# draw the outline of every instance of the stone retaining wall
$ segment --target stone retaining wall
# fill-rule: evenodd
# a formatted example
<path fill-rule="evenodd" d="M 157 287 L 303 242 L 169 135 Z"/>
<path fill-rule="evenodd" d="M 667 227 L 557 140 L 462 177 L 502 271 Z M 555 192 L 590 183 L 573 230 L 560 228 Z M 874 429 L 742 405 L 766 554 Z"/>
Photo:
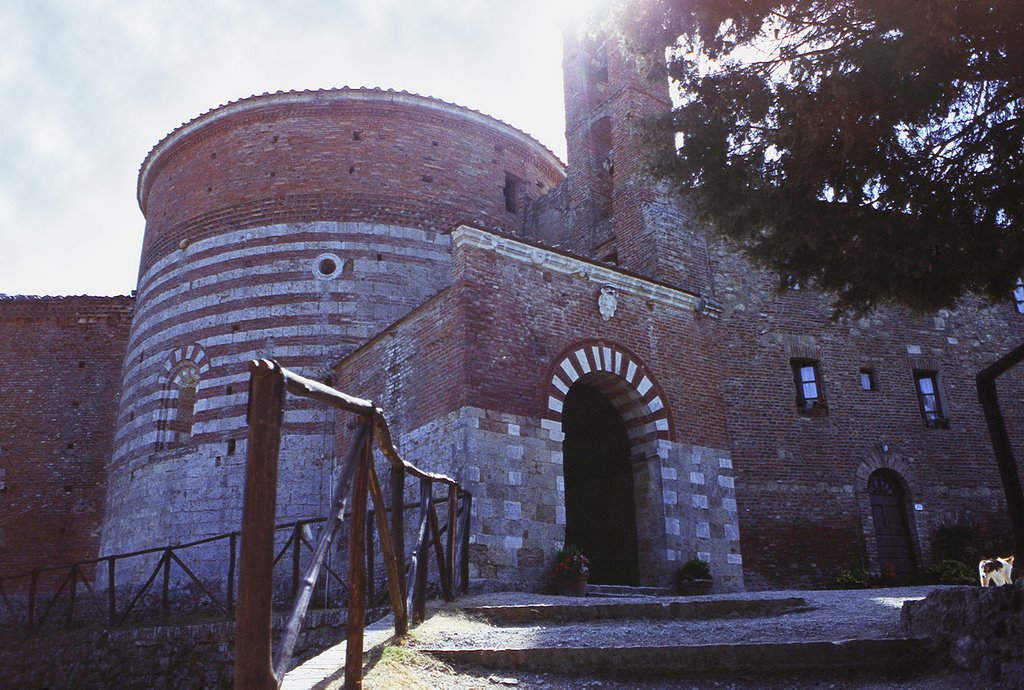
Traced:
<path fill-rule="evenodd" d="M 0 638 L 0 688 L 47 688 L 51 687 L 143 689 L 180 688 L 200 689 L 232 687 L 234 665 L 234 622 L 219 622 L 204 624 L 116 630 L 73 631 L 24 639 Z M 296 646 L 294 660 L 298 663 L 341 641 L 345 635 L 344 614 L 338 611 L 310 612 Z M 275 620 L 275 640 L 284 624 L 283 617 Z"/>
<path fill-rule="evenodd" d="M 1024 684 L 1024 579 L 1012 585 L 984 588 L 966 586 L 937 589 L 923 600 L 904 603 L 901 616 L 902 623 L 907 632 L 914 637 L 929 637 L 958 667 L 979 671 L 989 678 Z"/>

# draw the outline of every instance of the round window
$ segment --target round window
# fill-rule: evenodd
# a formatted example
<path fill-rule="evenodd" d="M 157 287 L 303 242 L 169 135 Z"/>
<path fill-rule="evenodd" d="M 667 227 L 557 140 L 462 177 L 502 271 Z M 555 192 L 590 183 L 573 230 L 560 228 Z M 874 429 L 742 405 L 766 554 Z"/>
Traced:
<path fill-rule="evenodd" d="M 318 269 L 321 274 L 327 276 L 333 274 L 336 270 L 337 264 L 332 258 L 323 258 L 318 265 Z"/>
<path fill-rule="evenodd" d="M 316 279 L 327 280 L 334 278 L 341 272 L 342 262 L 340 258 L 334 254 L 322 254 L 313 260 L 312 271 Z"/>

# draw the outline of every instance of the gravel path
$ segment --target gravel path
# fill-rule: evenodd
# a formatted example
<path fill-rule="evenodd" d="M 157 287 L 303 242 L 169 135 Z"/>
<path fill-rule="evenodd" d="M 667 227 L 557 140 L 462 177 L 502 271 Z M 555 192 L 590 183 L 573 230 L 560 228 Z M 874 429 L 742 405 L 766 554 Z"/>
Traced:
<path fill-rule="evenodd" d="M 880 679 L 876 677 L 822 678 L 798 677 L 707 679 L 694 681 L 636 680 L 627 681 L 520 671 L 496 673 L 492 670 L 469 667 L 454 668 L 416 651 L 427 648 L 513 648 L 533 645 L 560 646 L 606 645 L 647 646 L 685 642 L 689 644 L 736 642 L 780 642 L 804 640 L 837 640 L 853 638 L 890 638 L 900 636 L 900 611 L 903 601 L 923 598 L 934 586 L 873 590 L 760 592 L 713 596 L 708 598 L 751 599 L 803 597 L 812 610 L 758 618 L 739 617 L 707 620 L 634 620 L 499 626 L 460 613 L 459 607 L 553 604 L 597 605 L 633 601 L 604 598 L 576 599 L 520 593 L 483 594 L 461 599 L 457 605 L 444 606 L 412 632 L 406 646 L 398 655 L 388 655 L 365 677 L 367 689 L 388 688 L 450 690 L 521 688 L 529 690 L 669 690 L 719 688 L 726 690 L 784 689 L 957 690 L 964 688 L 1007 688 L 1012 686 L 994 685 L 975 674 L 941 667 L 906 678 Z"/>
<path fill-rule="evenodd" d="M 754 599 L 803 597 L 812 610 L 765 617 L 737 617 L 695 620 L 614 620 L 559 624 L 548 623 L 503 627 L 491 625 L 482 620 L 461 615 L 456 607 L 444 608 L 416 629 L 411 641 L 411 647 L 480 648 L 496 649 L 547 646 L 650 646 L 673 644 L 702 644 L 740 642 L 773 642 L 838 640 L 856 638 L 891 638 L 900 636 L 900 610 L 904 601 L 922 599 L 932 587 L 911 587 L 890 589 L 839 591 L 799 591 L 718 595 L 707 598 Z M 549 597 L 520 593 L 500 593 L 469 597 L 458 602 L 458 607 L 531 605 L 539 603 L 589 605 L 629 603 L 630 599 Z"/>

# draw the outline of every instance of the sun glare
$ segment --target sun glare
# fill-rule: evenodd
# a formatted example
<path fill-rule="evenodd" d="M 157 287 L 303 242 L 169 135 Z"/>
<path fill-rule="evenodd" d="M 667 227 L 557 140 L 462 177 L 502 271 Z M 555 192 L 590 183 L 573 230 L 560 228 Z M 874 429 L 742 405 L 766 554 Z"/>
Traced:
<path fill-rule="evenodd" d="M 552 5 L 552 13 L 563 28 L 579 26 L 597 12 L 611 5 L 613 0 L 553 0 Z"/>

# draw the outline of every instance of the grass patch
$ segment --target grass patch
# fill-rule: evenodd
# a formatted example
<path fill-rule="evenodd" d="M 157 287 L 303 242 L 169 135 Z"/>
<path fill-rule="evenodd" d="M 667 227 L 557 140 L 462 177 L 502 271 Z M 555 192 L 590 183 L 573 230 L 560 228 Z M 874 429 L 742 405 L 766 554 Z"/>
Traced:
<path fill-rule="evenodd" d="M 456 672 L 448 665 L 428 655 L 405 646 L 389 645 L 383 649 L 380 658 L 364 677 L 364 687 L 368 690 L 390 690 L 401 687 L 407 690 L 430 690 L 437 687 L 437 676 L 457 676 Z"/>

